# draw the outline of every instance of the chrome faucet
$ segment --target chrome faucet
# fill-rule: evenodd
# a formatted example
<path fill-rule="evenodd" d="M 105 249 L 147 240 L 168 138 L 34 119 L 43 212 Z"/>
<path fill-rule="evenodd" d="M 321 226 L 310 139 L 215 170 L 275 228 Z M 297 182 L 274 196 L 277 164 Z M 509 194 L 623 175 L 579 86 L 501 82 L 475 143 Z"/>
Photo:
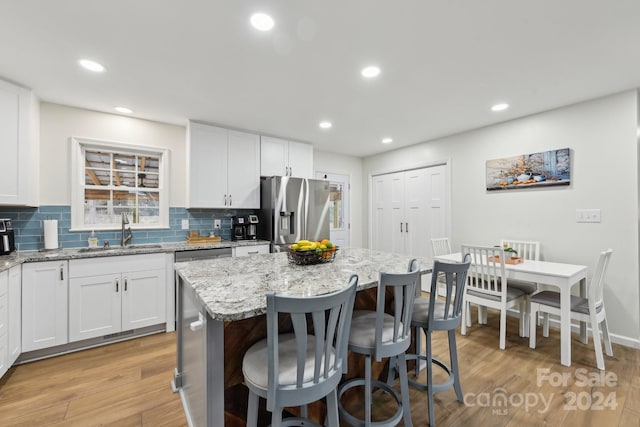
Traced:
<path fill-rule="evenodd" d="M 129 220 L 127 214 L 128 213 L 123 212 L 122 215 L 122 219 L 121 238 L 120 245 L 123 247 L 127 245 L 132 239 L 132 232 L 131 227 L 127 227 L 125 230 L 125 225 L 129 224 Z M 128 235 L 126 235 L 127 233 L 128 231 Z"/>

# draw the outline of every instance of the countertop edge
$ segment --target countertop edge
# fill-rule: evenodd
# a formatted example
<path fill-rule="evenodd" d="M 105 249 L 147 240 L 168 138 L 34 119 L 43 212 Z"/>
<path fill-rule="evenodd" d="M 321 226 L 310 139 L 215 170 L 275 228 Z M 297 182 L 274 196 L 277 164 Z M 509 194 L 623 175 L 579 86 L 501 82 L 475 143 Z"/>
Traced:
<path fill-rule="evenodd" d="M 121 256 L 144 254 L 163 253 L 171 253 L 197 250 L 231 248 L 247 246 L 270 245 L 270 241 L 258 240 L 251 240 L 249 241 L 223 241 L 216 243 L 191 244 L 184 242 L 134 245 L 133 247 L 129 248 L 114 247 L 110 249 L 99 249 L 88 251 L 84 248 L 65 248 L 50 250 L 27 251 L 17 252 L 7 255 L 0 256 L 0 273 L 21 264 L 30 262 L 61 261 L 67 260 Z"/>

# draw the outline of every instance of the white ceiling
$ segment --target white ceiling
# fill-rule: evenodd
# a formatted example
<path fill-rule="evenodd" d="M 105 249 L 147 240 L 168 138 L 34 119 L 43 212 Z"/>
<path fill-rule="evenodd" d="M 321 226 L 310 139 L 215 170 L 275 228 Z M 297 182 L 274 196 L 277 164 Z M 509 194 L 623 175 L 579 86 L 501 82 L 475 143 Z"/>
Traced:
<path fill-rule="evenodd" d="M 112 113 L 116 104 L 133 108 L 135 117 L 182 125 L 191 119 L 312 143 L 316 149 L 365 156 L 640 86 L 640 0 L 398 0 L 292 0 L 270 1 L 213 0 L 0 0 L 0 76 L 34 89 L 41 100 Z M 261 33 L 249 26 L 249 15 L 259 10 L 273 15 L 277 26 L 271 33 Z M 94 75 L 79 68 L 76 61 L 84 57 L 101 62 L 108 71 Z M 361 68 L 374 63 L 383 71 L 375 80 L 365 81 L 360 75 Z M 501 113 L 491 113 L 490 106 L 499 101 L 509 102 L 511 109 Z M 321 130 L 317 124 L 325 118 L 334 123 L 330 130 Z M 388 146 L 379 141 L 388 135 L 395 140 Z"/>

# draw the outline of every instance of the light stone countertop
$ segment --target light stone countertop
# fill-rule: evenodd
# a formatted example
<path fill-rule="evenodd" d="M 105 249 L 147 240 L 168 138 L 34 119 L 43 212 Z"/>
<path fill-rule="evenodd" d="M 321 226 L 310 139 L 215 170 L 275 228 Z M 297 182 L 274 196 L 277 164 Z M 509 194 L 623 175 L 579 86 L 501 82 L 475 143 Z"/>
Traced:
<path fill-rule="evenodd" d="M 69 248 L 49 250 L 29 251 L 23 251 L 15 252 L 9 255 L 0 256 L 0 272 L 4 271 L 16 265 L 29 262 L 34 262 L 64 260 L 120 256 L 141 254 L 158 253 L 171 253 L 204 249 L 229 248 L 245 246 L 266 245 L 271 244 L 267 241 L 262 240 L 242 241 L 226 241 L 224 240 L 218 243 L 190 244 L 185 242 L 171 243 L 147 244 L 133 245 L 122 248 L 118 246 L 113 246 L 109 249 L 105 249 L 99 248 L 88 250 L 88 248 Z"/>
<path fill-rule="evenodd" d="M 300 266 L 290 264 L 286 253 L 271 253 L 239 258 L 225 258 L 175 263 L 175 270 L 183 281 L 194 288 L 200 301 L 214 320 L 225 321 L 241 320 L 266 313 L 266 293 L 272 291 L 295 296 L 312 296 L 336 291 L 347 286 L 349 278 L 355 273 L 359 275 L 358 290 L 377 286 L 379 272 L 401 273 L 407 271 L 411 256 L 395 254 L 356 248 L 339 249 L 333 262 L 314 265 Z M 430 259 L 418 258 L 422 274 L 431 272 L 432 264 Z"/>

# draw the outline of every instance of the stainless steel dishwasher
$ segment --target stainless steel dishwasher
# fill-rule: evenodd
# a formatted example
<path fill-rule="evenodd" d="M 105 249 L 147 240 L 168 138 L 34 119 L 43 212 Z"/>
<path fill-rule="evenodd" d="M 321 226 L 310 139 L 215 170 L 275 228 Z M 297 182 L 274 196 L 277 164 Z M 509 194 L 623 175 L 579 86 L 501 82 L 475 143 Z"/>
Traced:
<path fill-rule="evenodd" d="M 208 412 L 215 409 L 207 406 L 207 394 L 212 393 L 207 388 L 206 366 L 207 354 L 212 350 L 207 348 L 207 313 L 197 299 L 194 289 L 188 286 L 183 286 L 176 276 L 177 292 L 177 321 L 178 337 L 177 366 L 174 380 L 172 385 L 175 391 L 180 390 L 185 414 L 191 426 L 207 426 L 207 420 L 212 418 Z M 232 257 L 232 248 L 216 248 L 181 251 L 175 253 L 175 262 L 183 262 Z"/>

